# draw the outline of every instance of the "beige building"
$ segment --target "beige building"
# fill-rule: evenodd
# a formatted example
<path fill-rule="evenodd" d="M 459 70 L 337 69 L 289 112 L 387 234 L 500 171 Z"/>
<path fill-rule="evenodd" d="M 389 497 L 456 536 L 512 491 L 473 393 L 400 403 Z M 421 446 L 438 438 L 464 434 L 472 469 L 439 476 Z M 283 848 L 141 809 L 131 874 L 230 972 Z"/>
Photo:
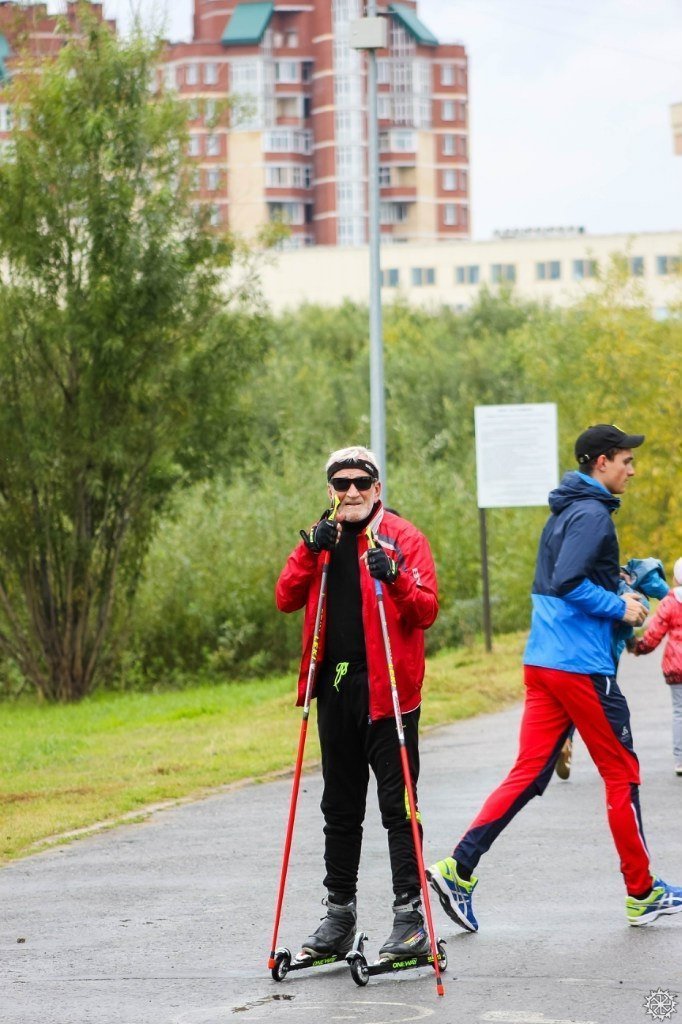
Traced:
<path fill-rule="evenodd" d="M 671 105 L 671 121 L 673 137 L 673 146 L 675 154 L 682 155 L 682 102 Z"/>
<path fill-rule="evenodd" d="M 509 283 L 521 297 L 568 306 L 596 287 L 599 268 L 607 267 L 613 254 L 622 254 L 626 260 L 635 295 L 641 292 L 659 317 L 665 316 L 671 304 L 682 302 L 682 231 L 593 236 L 580 232 L 565 237 L 560 232 L 530 232 L 520 237 L 508 237 L 485 242 L 465 241 L 383 246 L 382 255 L 383 302 L 387 304 L 399 298 L 424 306 L 446 305 L 462 311 L 472 304 L 483 284 L 493 289 Z M 369 263 L 367 247 L 345 248 L 318 246 L 314 249 L 271 253 L 266 258 L 260 274 L 264 296 L 276 312 L 308 301 L 333 306 L 347 299 L 362 303 L 369 301 Z"/>

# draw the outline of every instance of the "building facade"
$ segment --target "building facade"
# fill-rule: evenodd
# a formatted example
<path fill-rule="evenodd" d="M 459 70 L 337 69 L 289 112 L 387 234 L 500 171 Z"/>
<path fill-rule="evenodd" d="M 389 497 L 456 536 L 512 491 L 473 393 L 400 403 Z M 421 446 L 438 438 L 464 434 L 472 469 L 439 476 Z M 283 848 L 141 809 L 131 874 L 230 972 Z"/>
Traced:
<path fill-rule="evenodd" d="M 190 106 L 190 153 L 196 165 L 196 201 L 210 205 L 212 222 L 250 237 L 268 223 L 285 223 L 289 231 L 285 245 L 362 245 L 367 239 L 366 56 L 350 46 L 350 23 L 364 14 L 362 0 L 308 0 L 304 2 L 237 2 L 233 0 L 194 0 L 193 41 L 168 45 L 161 74 L 165 87 L 177 90 Z M 380 127 L 381 230 L 386 242 L 437 241 L 470 236 L 467 52 L 461 44 L 441 45 L 420 19 L 415 0 L 393 4 L 380 0 L 377 12 L 388 19 L 388 48 L 378 52 L 378 100 Z M 229 97 L 229 112 L 221 109 Z"/>
<path fill-rule="evenodd" d="M 674 104 L 670 107 L 673 146 L 673 150 L 676 155 L 682 155 L 682 102 Z"/>
<path fill-rule="evenodd" d="M 382 296 L 385 304 L 398 300 L 433 308 L 444 304 L 461 312 L 472 305 L 484 285 L 492 290 L 510 286 L 521 297 L 562 306 L 571 305 L 599 287 L 600 278 L 616 255 L 621 257 L 632 302 L 647 302 L 658 316 L 663 317 L 682 304 L 682 230 L 628 235 L 590 235 L 582 232 L 564 237 L 549 232 L 547 236 L 511 237 L 482 242 L 466 241 L 385 247 L 382 252 Z M 310 251 L 276 253 L 261 269 L 261 284 L 264 297 L 275 312 L 308 302 L 334 306 L 346 301 L 369 302 L 369 257 L 367 247 L 343 249 L 323 247 Z"/>
<path fill-rule="evenodd" d="M 0 148 L 9 144 L 9 136 L 13 121 L 12 111 L 4 93 L 3 86 L 19 71 L 24 54 L 35 61 L 48 60 L 56 55 L 67 39 L 78 27 L 78 3 L 74 0 L 68 0 L 61 14 L 48 13 L 47 4 L 40 3 L 29 6 L 12 0 L 0 0 Z M 115 20 L 104 19 L 102 4 L 93 2 L 91 6 L 94 16 L 101 21 L 106 20 L 112 31 L 116 30 Z M 69 30 L 64 32 L 64 20 Z"/>

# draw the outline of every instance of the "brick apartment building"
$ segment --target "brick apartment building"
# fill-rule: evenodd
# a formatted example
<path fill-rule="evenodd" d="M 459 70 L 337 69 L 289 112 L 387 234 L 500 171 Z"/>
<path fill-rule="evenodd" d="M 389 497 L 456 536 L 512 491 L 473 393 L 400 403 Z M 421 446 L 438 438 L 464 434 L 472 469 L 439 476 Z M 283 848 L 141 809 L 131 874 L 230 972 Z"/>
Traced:
<path fill-rule="evenodd" d="M 61 14 L 48 13 L 47 5 L 43 3 L 29 5 L 11 0 L 0 0 L 0 89 L 18 67 L 18 50 L 25 49 L 35 58 L 55 56 L 67 37 L 60 29 L 60 20 L 66 18 L 72 29 L 77 23 L 77 13 L 78 3 L 74 0 L 67 0 Z M 115 21 L 103 18 L 103 10 L 100 3 L 91 3 L 93 14 L 100 20 L 106 20 L 115 31 Z M 0 134 L 4 129 L 0 125 Z M 3 96 L 0 92 L 0 103 Z"/>
<path fill-rule="evenodd" d="M 66 18 L 72 32 L 76 28 L 78 21 L 77 13 L 78 3 L 67 0 L 61 14 L 48 13 L 46 4 L 39 3 L 30 6 L 11 0 L 0 0 L 0 147 L 7 141 L 12 122 L 12 113 L 9 105 L 3 95 L 3 86 L 19 69 L 21 59 L 20 53 L 26 52 L 33 58 L 39 60 L 54 57 L 67 40 L 67 33 L 62 32 L 61 21 Z M 100 21 L 105 20 L 115 32 L 115 21 L 104 18 L 102 4 L 92 2 L 91 7 L 94 14 Z"/>
<path fill-rule="evenodd" d="M 194 0 L 193 41 L 167 44 L 159 74 L 160 82 L 187 100 L 191 158 L 196 162 L 196 201 L 210 205 L 212 222 L 250 237 L 267 222 L 281 221 L 290 226 L 289 247 L 317 244 L 355 246 L 367 241 L 366 56 L 349 45 L 350 23 L 364 13 L 362 0 L 246 0 Z M 425 242 L 469 237 L 469 156 L 467 119 L 467 56 L 462 44 L 441 45 L 419 18 L 416 0 L 393 3 L 379 0 L 378 13 L 388 19 L 388 48 L 378 53 L 381 219 L 384 241 Z M 26 10 L 10 0 L 0 0 L 0 83 L 11 71 L 15 42 L 22 27 L 34 53 L 49 55 L 60 47 L 57 22 L 41 4 Z M 0 92 L 0 140 L 12 116 Z M 229 96 L 232 105 L 227 116 L 220 113 Z M 70 19 L 77 4 L 67 4 Z M 101 18 L 101 5 L 92 4 Z"/>
<path fill-rule="evenodd" d="M 163 71 L 165 84 L 195 102 L 190 122 L 190 151 L 197 164 L 197 198 L 211 204 L 213 220 L 248 236 L 268 221 L 282 220 L 291 227 L 291 247 L 313 244 L 362 245 L 367 237 L 366 57 L 349 46 L 350 22 L 363 14 L 362 0 L 308 0 L 304 2 L 236 2 L 232 0 L 194 0 L 193 41 L 168 45 Z M 379 88 L 381 219 L 385 241 L 429 241 L 469 237 L 467 94 L 467 58 L 463 45 L 441 45 L 418 17 L 416 1 L 378 4 L 379 13 L 389 19 L 389 49 L 379 52 L 378 70 Z M 228 124 L 215 124 L 213 105 L 229 94 L 236 103 Z"/>

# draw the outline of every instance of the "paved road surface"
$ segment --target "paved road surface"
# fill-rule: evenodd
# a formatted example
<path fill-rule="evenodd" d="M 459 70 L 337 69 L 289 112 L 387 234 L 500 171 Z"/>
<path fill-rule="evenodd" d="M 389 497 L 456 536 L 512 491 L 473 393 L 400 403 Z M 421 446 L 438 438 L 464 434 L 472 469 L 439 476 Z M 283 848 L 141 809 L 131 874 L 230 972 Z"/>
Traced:
<path fill-rule="evenodd" d="M 437 929 L 449 944 L 445 999 L 437 999 L 431 970 L 373 979 L 365 989 L 356 988 L 344 967 L 301 972 L 276 985 L 266 967 L 290 780 L 248 787 L 159 813 L 144 824 L 128 826 L 29 858 L 0 871 L 0 1021 L 4 1024 L 216 1024 L 273 1021 L 290 1024 L 344 1021 L 366 1024 L 425 1021 L 441 1024 L 644 1024 L 658 1018 L 650 994 L 659 990 L 682 998 L 682 916 L 664 918 L 651 928 L 635 930 L 625 925 L 622 884 L 605 819 L 601 784 L 580 742 L 570 782 L 553 781 L 543 799 L 531 802 L 481 863 L 476 908 L 482 930 L 475 936 L 461 932 L 434 906 Z M 512 763 L 519 713 L 518 708 L 430 732 L 424 740 L 421 797 L 428 862 L 448 853 L 484 797 Z M 682 884 L 682 781 L 672 773 L 669 696 L 654 658 L 625 660 L 621 681 L 633 707 L 633 730 L 644 773 L 642 800 L 648 840 L 660 875 Z M 320 779 L 316 773 L 304 779 L 281 940 L 295 947 L 321 917 Z M 361 923 L 371 936 L 367 952 L 374 955 L 390 928 L 391 893 L 384 835 L 372 799 L 366 830 L 359 904 Z M 667 1018 L 682 1023 L 682 1005 Z"/>

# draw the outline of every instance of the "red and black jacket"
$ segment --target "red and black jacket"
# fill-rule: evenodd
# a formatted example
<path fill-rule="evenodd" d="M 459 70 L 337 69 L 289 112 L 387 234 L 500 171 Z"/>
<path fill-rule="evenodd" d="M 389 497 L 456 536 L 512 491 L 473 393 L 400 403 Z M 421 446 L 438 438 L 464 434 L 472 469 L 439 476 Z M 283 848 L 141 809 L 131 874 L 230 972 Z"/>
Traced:
<path fill-rule="evenodd" d="M 410 522 L 386 510 L 380 505 L 369 524 L 377 540 L 398 564 L 399 574 L 394 584 L 384 586 L 384 602 L 401 710 L 405 714 L 419 706 L 424 672 L 424 631 L 435 621 L 438 611 L 437 585 L 435 568 L 428 542 L 422 533 Z M 303 629 L 303 650 L 298 685 L 298 707 L 304 703 L 322 570 L 323 553 L 314 554 L 302 541 L 290 555 L 276 585 L 276 603 L 281 612 L 293 612 L 305 606 Z M 393 710 L 388 672 L 373 578 L 362 561 L 360 565 L 360 587 L 370 695 L 370 716 L 372 720 L 392 716 Z M 361 532 L 357 542 L 359 560 L 367 548 L 367 537 Z M 325 631 L 323 615 L 318 662 L 324 659 Z"/>

